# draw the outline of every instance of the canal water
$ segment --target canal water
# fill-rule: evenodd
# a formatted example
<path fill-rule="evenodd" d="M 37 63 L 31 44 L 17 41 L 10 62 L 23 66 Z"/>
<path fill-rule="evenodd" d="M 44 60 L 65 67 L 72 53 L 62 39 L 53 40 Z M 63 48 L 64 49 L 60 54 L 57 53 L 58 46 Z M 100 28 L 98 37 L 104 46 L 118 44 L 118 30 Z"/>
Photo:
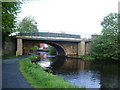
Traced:
<path fill-rule="evenodd" d="M 71 83 L 71 84 L 76 85 L 80 87 L 93 88 L 120 88 L 120 72 L 119 68 L 120 64 L 114 62 L 96 61 L 85 61 L 78 59 L 69 58 L 54 56 L 50 56 L 46 53 L 42 53 L 44 52 L 40 53 L 40 61 L 37 63 L 41 66 L 47 69 L 51 69 L 53 74 L 56 75 L 60 76 L 67 80 Z"/>

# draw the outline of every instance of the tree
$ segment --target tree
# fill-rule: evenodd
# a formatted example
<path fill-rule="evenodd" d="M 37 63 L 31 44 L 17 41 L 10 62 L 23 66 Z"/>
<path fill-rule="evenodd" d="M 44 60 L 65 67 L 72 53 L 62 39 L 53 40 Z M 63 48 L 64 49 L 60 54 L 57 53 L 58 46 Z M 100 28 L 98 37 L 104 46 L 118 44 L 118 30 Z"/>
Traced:
<path fill-rule="evenodd" d="M 7 38 L 9 35 L 10 34 L 14 32 L 16 27 L 16 20 L 15 20 L 17 15 L 20 11 L 20 7 L 21 9 L 20 4 L 22 3 L 18 2 L 2 2 L 2 37 L 3 41 L 2 39 L 3 43 L 4 43 L 4 42 Z"/>
<path fill-rule="evenodd" d="M 22 19 L 23 20 L 19 22 L 17 27 L 17 31 L 21 33 L 27 33 L 38 32 L 37 25 L 37 24 L 34 18 L 30 17 L 26 17 Z"/>
<path fill-rule="evenodd" d="M 118 30 L 119 32 L 118 27 L 118 14 L 116 13 L 111 13 L 105 17 L 104 18 L 102 22 L 101 23 L 102 27 L 103 26 L 102 32 L 100 37 L 99 35 L 99 37 L 94 39 L 93 42 L 92 51 L 93 55 L 99 59 L 108 59 L 119 60 L 119 57 L 118 57 L 120 53 L 120 50 L 118 48 L 119 43 L 118 40 Z"/>

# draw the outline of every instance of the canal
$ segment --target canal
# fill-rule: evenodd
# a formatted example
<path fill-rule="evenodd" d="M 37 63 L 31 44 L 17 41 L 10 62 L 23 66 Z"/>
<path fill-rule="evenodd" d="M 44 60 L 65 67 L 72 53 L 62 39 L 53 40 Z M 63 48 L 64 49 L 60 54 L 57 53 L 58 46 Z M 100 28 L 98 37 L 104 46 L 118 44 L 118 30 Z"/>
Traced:
<path fill-rule="evenodd" d="M 40 52 L 40 61 L 37 62 L 40 66 L 51 72 L 55 75 L 61 76 L 62 77 L 72 84 L 76 85 L 80 87 L 93 88 L 120 88 L 120 83 L 119 85 L 120 79 L 120 74 L 119 76 L 120 71 L 119 68 L 120 64 L 114 62 L 98 61 L 85 61 L 78 59 L 68 58 L 55 56 L 51 56 L 46 53 L 42 52 Z"/>

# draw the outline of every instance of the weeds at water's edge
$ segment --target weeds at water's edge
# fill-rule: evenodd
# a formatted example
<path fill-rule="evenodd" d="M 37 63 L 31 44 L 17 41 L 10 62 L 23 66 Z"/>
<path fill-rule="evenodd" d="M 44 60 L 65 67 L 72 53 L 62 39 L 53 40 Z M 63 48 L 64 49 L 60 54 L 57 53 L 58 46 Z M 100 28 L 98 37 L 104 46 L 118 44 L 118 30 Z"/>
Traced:
<path fill-rule="evenodd" d="M 67 57 L 72 58 L 80 59 L 86 61 L 91 61 L 96 60 L 94 59 L 96 58 L 91 55 L 67 55 Z"/>
<path fill-rule="evenodd" d="M 32 56 L 25 59 L 21 60 L 20 61 L 20 70 L 21 72 L 29 83 L 30 83 L 32 87 L 37 88 L 78 88 L 78 86 L 73 85 L 69 83 L 68 82 L 68 81 L 63 79 L 62 77 L 53 75 L 53 74 L 46 72 L 39 66 L 31 62 L 31 59 L 35 58 L 35 56 Z M 79 88 L 84 90 L 86 89 L 84 88 Z"/>

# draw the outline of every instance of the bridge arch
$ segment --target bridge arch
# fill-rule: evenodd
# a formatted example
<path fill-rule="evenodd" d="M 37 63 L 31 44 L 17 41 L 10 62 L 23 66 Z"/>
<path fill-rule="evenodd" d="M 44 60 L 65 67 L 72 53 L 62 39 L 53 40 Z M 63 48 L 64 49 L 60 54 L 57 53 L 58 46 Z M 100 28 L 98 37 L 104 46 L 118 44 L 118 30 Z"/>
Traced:
<path fill-rule="evenodd" d="M 61 56 L 65 56 L 66 54 L 65 48 L 61 45 L 55 42 L 42 41 L 36 40 L 37 41 L 33 40 L 35 41 L 31 40 L 23 40 L 23 53 L 24 55 L 28 54 L 30 49 L 36 45 L 41 44 L 39 43 L 44 43 L 54 47 L 56 49 L 57 53 L 57 55 Z"/>
<path fill-rule="evenodd" d="M 65 51 L 66 52 L 65 48 L 61 45 L 57 43 L 45 43 L 51 45 L 52 46 L 56 49 L 57 53 L 57 55 L 64 56 L 66 55 Z"/>
<path fill-rule="evenodd" d="M 55 48 L 57 51 L 58 52 L 57 55 L 85 55 L 87 50 L 88 53 L 86 54 L 90 53 L 88 52 L 89 50 L 88 51 L 89 47 L 89 44 L 85 43 L 87 42 L 86 39 L 84 39 L 80 38 L 80 35 L 65 34 L 57 33 L 42 32 L 38 32 L 36 33 L 20 33 L 16 36 L 17 40 L 17 48 L 16 55 L 18 55 L 27 54 L 29 49 L 31 48 L 35 45 L 37 45 L 37 43 L 45 43 L 50 45 L 54 47 L 55 47 Z"/>

